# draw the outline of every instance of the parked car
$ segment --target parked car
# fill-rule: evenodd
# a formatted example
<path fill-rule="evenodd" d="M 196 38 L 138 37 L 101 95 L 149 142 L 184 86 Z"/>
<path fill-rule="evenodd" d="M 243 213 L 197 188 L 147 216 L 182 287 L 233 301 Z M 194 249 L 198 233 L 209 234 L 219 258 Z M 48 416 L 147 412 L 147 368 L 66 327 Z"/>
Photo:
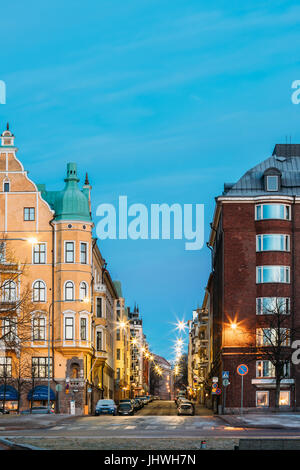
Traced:
<path fill-rule="evenodd" d="M 195 411 L 193 403 L 190 402 L 186 400 L 187 401 L 181 401 L 181 402 L 178 407 L 178 415 L 189 415 L 193 416 L 195 413 Z"/>
<path fill-rule="evenodd" d="M 21 414 L 48 414 L 48 407 L 46 406 L 35 406 L 37 407 L 32 407 L 32 409 L 28 409 L 21 411 Z M 54 411 L 51 407 L 50 410 L 50 414 L 54 413 Z"/>
<path fill-rule="evenodd" d="M 140 410 L 143 406 L 143 405 L 142 401 L 138 398 L 135 398 L 134 401 L 134 407 L 136 411 Z"/>
<path fill-rule="evenodd" d="M 117 411 L 119 415 L 133 415 L 134 413 L 134 409 L 133 405 L 129 402 L 123 402 L 119 404 Z"/>
<path fill-rule="evenodd" d="M 9 414 L 9 410 L 5 409 L 3 408 L 4 407 L 0 408 L 0 414 Z"/>
<path fill-rule="evenodd" d="M 147 405 L 149 402 L 148 398 L 145 396 L 140 397 L 138 398 L 141 399 L 143 401 L 144 405 Z"/>
<path fill-rule="evenodd" d="M 160 400 L 160 397 L 157 395 L 155 395 L 154 398 L 154 400 Z"/>
<path fill-rule="evenodd" d="M 110 414 L 115 416 L 117 412 L 117 407 L 114 401 L 115 400 L 107 399 L 100 399 L 102 400 L 98 400 L 95 410 L 95 415 L 98 416 L 102 414 Z"/>
<path fill-rule="evenodd" d="M 153 396 L 151 395 L 147 395 L 146 398 L 148 398 L 149 402 L 152 402 L 153 400 Z"/>
<path fill-rule="evenodd" d="M 190 402 L 189 400 L 184 397 L 179 397 L 177 400 L 177 404 L 176 402 L 177 407 L 179 406 L 184 402 Z"/>

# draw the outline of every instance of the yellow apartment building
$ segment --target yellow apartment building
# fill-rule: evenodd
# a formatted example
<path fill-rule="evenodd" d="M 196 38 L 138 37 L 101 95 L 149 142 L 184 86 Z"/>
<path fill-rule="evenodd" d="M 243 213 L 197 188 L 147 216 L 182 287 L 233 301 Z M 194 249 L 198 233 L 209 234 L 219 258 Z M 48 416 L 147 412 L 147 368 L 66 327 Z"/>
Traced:
<path fill-rule="evenodd" d="M 16 156 L 15 138 L 8 126 L 0 137 L 0 296 L 0 404 L 4 400 L 7 407 L 24 409 L 37 405 L 47 405 L 49 376 L 51 406 L 58 412 L 71 413 L 93 413 L 95 404 L 98 398 L 114 398 L 115 360 L 115 336 L 117 303 L 121 302 L 92 233 L 93 225 L 91 214 L 91 189 L 87 177 L 81 189 L 75 163 L 68 163 L 64 189 L 60 191 L 48 191 L 45 185 L 37 185 L 28 178 L 27 172 Z"/>

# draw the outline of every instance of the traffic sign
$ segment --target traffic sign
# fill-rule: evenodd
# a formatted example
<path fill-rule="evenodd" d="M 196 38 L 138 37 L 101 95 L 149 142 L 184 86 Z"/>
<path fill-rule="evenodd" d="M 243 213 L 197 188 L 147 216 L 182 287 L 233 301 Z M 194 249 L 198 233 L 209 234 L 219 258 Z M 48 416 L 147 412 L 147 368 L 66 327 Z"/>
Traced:
<path fill-rule="evenodd" d="M 218 384 L 217 383 L 213 383 L 212 386 L 213 389 L 217 389 L 218 388 Z"/>
<path fill-rule="evenodd" d="M 229 379 L 229 371 L 223 371 L 222 374 L 222 378 L 225 379 Z"/>
<path fill-rule="evenodd" d="M 227 387 L 230 383 L 228 379 L 226 378 L 222 380 L 224 381 L 222 382 L 224 387 Z"/>
<path fill-rule="evenodd" d="M 218 382 L 218 377 L 213 377 L 212 380 L 212 382 Z"/>
<path fill-rule="evenodd" d="M 237 373 L 242 376 L 246 375 L 248 373 L 248 369 L 247 365 L 243 364 L 240 364 L 237 368 Z"/>
<path fill-rule="evenodd" d="M 215 392 L 218 396 L 219 395 L 221 394 L 221 389 L 217 388 Z"/>

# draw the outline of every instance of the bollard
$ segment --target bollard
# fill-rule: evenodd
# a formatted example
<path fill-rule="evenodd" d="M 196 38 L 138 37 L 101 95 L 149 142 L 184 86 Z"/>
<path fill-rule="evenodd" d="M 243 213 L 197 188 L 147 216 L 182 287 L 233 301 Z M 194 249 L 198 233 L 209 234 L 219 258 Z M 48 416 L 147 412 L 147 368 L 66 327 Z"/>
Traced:
<path fill-rule="evenodd" d="M 206 441 L 204 440 L 202 441 L 201 442 L 201 449 L 206 449 Z"/>

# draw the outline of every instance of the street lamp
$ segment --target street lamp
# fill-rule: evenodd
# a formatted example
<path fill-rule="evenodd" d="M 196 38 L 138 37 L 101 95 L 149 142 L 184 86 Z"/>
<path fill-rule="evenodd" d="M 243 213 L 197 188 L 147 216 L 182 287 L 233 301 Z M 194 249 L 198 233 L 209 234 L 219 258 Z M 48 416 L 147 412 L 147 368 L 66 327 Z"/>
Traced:
<path fill-rule="evenodd" d="M 48 410 L 47 411 L 49 415 L 50 411 L 50 324 L 51 312 L 51 308 L 53 309 L 54 302 L 55 303 L 62 303 L 66 301 L 64 300 L 53 300 L 49 306 L 48 315 L 48 381 L 47 406 Z M 71 302 L 77 302 L 75 301 L 81 302 L 88 303 L 90 299 L 88 298 L 84 298 L 82 299 L 75 299 Z M 54 366 L 54 364 L 52 364 L 52 369 Z"/>

